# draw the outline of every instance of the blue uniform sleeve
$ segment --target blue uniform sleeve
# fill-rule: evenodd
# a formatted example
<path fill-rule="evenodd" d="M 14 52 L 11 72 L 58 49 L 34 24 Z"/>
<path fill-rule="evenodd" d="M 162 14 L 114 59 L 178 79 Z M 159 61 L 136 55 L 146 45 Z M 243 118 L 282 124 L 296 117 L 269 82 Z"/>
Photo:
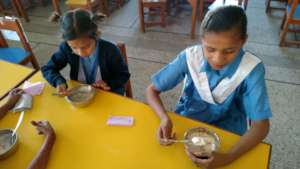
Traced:
<path fill-rule="evenodd" d="M 259 63 L 253 70 L 245 80 L 246 80 L 246 85 L 244 93 L 242 99 L 242 104 L 245 111 L 250 120 L 257 121 L 263 120 L 265 119 L 269 119 L 272 115 L 269 102 L 266 85 L 264 77 L 265 73 L 265 71 L 264 67 L 262 63 Z"/>
<path fill-rule="evenodd" d="M 57 51 L 53 54 L 51 58 L 46 65 L 41 68 L 42 73 L 44 77 L 53 87 L 57 87 L 59 85 L 63 83 L 67 84 L 65 78 L 60 74 L 60 70 L 61 70 L 68 64 L 68 60 L 65 52 L 64 51 L 64 44 L 61 44 L 59 47 L 58 51 Z"/>
<path fill-rule="evenodd" d="M 184 79 L 186 74 L 188 71 L 187 65 L 186 62 L 186 55 L 185 51 L 183 51 L 177 56 L 175 60 L 174 60 L 152 76 L 151 80 L 155 87 L 157 91 L 163 92 L 169 90 L 173 88 L 178 84 Z"/>

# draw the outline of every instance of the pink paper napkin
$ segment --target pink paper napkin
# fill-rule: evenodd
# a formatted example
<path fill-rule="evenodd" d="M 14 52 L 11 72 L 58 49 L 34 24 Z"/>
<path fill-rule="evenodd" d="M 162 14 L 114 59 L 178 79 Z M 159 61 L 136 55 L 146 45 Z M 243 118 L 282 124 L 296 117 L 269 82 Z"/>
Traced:
<path fill-rule="evenodd" d="M 45 82 L 39 82 L 33 83 L 26 81 L 25 82 L 23 86 L 23 91 L 24 89 L 25 93 L 27 93 L 33 96 L 38 95 L 40 95 L 42 92 L 44 88 L 45 84 Z"/>
<path fill-rule="evenodd" d="M 132 126 L 134 122 L 134 118 L 130 116 L 112 116 L 107 120 L 107 124 L 109 125 L 122 126 Z"/>

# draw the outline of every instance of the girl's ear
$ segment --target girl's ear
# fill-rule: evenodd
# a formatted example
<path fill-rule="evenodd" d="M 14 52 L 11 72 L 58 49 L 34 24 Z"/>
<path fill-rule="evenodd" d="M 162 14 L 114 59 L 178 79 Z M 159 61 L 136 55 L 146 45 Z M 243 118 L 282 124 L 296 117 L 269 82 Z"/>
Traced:
<path fill-rule="evenodd" d="M 248 35 L 247 33 L 243 39 L 243 45 L 247 42 L 248 36 Z"/>

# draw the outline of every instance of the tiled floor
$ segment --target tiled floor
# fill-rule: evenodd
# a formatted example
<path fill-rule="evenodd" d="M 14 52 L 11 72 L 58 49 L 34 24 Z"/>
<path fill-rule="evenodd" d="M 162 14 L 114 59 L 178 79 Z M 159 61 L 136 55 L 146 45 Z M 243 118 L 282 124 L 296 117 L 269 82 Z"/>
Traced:
<path fill-rule="evenodd" d="M 273 112 L 273 117 L 271 120 L 271 130 L 269 135 L 266 140 L 273 145 L 272 155 L 270 168 L 275 169 L 300 169 L 300 127 L 299 123 L 300 119 L 300 48 L 282 48 L 278 47 L 279 39 L 279 28 L 282 16 L 282 11 L 273 11 L 269 14 L 265 14 L 265 6 L 263 0 L 250 0 L 248 6 L 247 13 L 249 20 L 249 38 L 245 48 L 259 56 L 263 61 L 266 67 L 266 78 L 268 87 L 268 91 Z M 115 41 L 122 41 L 126 43 L 129 60 L 129 65 L 132 76 L 132 81 L 134 96 L 137 100 L 145 101 L 144 90 L 149 83 L 149 79 L 151 75 L 173 59 L 180 51 L 186 47 L 197 43 L 199 41 L 189 39 L 190 21 L 191 14 L 188 7 L 175 16 L 169 16 L 168 21 L 169 25 L 165 28 L 155 27 L 147 29 L 145 34 L 139 32 L 138 24 L 137 5 L 136 0 L 130 0 L 124 7 L 116 11 L 108 18 L 99 24 L 102 32 L 102 37 L 108 40 Z M 52 8 L 50 7 L 38 7 L 30 10 L 29 14 L 31 19 L 31 23 L 24 23 L 24 27 L 29 39 L 33 46 L 36 55 L 40 64 L 45 64 L 51 55 L 56 49 L 60 41 L 58 24 L 46 22 Z M 177 88 L 162 95 L 169 111 L 173 109 L 179 95 L 181 86 Z M 288 37 L 294 38 L 295 34 Z"/>

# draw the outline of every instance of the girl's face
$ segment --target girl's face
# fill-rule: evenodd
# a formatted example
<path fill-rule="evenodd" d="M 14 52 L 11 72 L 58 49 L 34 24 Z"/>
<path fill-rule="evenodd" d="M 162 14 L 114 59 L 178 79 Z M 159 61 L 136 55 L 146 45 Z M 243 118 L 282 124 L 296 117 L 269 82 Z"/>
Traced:
<path fill-rule="evenodd" d="M 73 52 L 81 57 L 89 57 L 94 51 L 96 47 L 96 40 L 91 38 L 78 38 L 78 39 L 67 41 L 68 44 L 71 48 Z"/>
<path fill-rule="evenodd" d="M 243 39 L 237 31 L 233 30 L 232 31 L 222 32 L 218 33 L 210 32 L 205 33 L 201 40 L 205 57 L 212 68 L 216 70 L 220 70 L 221 69 L 232 62 L 235 58 L 244 44 L 247 38 Z"/>

